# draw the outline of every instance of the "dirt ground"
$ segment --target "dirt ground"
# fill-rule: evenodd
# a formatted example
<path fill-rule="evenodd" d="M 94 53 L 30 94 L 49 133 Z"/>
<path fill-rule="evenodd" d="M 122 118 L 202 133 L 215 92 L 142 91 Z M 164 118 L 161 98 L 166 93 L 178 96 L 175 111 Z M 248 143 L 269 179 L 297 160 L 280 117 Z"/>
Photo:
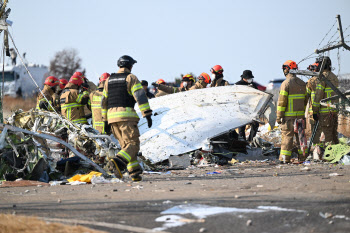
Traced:
<path fill-rule="evenodd" d="M 63 233 L 79 233 L 83 232 L 88 233 L 98 233 L 102 231 L 93 230 L 85 227 L 79 226 L 70 226 L 58 223 L 50 223 L 40 220 L 35 217 L 31 217 L 5 214 L 0 214 L 0 233 L 16 233 L 20 232 L 25 233 L 29 233 L 33 232 L 40 233 L 52 232 Z"/>
<path fill-rule="evenodd" d="M 73 186 L 68 185 L 47 187 L 43 186 L 0 188 L 0 213 L 32 216 L 36 216 L 46 221 L 64 223 L 68 225 L 76 224 L 89 226 L 94 229 L 112 232 L 148 232 L 157 229 L 161 232 L 348 232 L 350 228 L 350 166 L 323 164 L 299 165 L 277 165 L 272 162 L 252 162 L 238 165 L 174 170 L 169 173 L 155 174 L 144 174 L 144 181 L 137 183 L 126 182 L 122 183 Z M 187 210 L 186 214 L 165 213 L 178 208 Z M 216 214 L 200 217 L 198 213 L 205 215 L 206 211 L 215 208 Z M 190 212 L 191 207 L 200 205 L 205 207 L 195 212 Z M 260 213 L 262 207 L 270 210 Z M 220 212 L 222 207 L 225 212 Z"/>

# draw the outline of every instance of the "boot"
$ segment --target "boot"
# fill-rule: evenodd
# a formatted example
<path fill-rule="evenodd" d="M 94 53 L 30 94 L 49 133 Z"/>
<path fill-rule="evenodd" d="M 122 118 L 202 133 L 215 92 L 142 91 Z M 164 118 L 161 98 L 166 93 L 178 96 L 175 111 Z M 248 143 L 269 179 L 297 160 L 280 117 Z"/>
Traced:
<path fill-rule="evenodd" d="M 117 158 L 112 158 L 111 161 L 110 159 L 106 165 L 106 170 L 109 172 L 113 173 L 116 177 L 117 178 L 121 179 L 123 178 L 122 171 L 123 173 L 127 166 L 127 162 L 123 161 L 125 160 L 119 157 L 115 157 Z"/>
<path fill-rule="evenodd" d="M 143 169 L 138 168 L 140 169 L 135 170 L 131 172 L 129 172 L 129 173 L 131 177 L 133 182 L 137 182 L 142 181 L 142 176 L 141 176 L 143 171 L 141 170 Z"/>

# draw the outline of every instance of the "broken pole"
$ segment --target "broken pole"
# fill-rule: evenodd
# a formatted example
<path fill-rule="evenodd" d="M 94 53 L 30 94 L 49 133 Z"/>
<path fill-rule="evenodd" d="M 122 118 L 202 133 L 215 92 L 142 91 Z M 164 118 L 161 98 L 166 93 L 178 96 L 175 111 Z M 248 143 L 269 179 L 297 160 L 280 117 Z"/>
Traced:
<path fill-rule="evenodd" d="M 336 16 L 338 23 L 338 29 L 340 36 L 340 42 L 333 46 L 330 46 L 326 48 L 318 50 L 317 48 L 315 51 L 315 53 L 318 54 L 338 48 L 342 47 L 350 51 L 350 47 L 346 44 L 344 39 L 342 26 L 341 21 L 340 15 L 338 15 Z"/>

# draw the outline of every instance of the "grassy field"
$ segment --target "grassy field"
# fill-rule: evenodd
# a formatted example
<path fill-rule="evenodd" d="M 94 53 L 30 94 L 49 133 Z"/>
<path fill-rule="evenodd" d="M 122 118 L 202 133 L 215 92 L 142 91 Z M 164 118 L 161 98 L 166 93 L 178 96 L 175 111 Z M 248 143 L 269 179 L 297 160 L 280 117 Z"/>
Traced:
<path fill-rule="evenodd" d="M 16 98 L 8 96 L 5 96 L 3 102 L 3 110 L 4 118 L 6 118 L 10 116 L 13 111 L 20 109 L 27 111 L 33 108 L 35 108 L 36 104 L 36 96 L 34 96 L 31 98 L 25 98 L 27 99 L 20 98 Z"/>

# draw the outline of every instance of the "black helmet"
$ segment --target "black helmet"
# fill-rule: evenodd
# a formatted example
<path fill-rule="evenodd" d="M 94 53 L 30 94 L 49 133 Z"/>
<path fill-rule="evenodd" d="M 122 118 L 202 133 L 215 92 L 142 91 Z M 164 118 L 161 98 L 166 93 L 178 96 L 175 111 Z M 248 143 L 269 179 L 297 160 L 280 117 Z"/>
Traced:
<path fill-rule="evenodd" d="M 119 58 L 117 63 L 118 67 L 122 68 L 123 67 L 129 68 L 129 69 L 136 63 L 138 62 L 131 57 L 127 55 L 125 55 Z"/>
<path fill-rule="evenodd" d="M 331 70 L 332 67 L 331 60 L 328 56 L 321 56 L 317 58 L 316 57 L 316 62 L 314 62 L 318 64 L 315 70 L 317 73 L 321 67 L 321 65 L 324 59 L 325 63 L 324 69 L 329 70 Z"/>

